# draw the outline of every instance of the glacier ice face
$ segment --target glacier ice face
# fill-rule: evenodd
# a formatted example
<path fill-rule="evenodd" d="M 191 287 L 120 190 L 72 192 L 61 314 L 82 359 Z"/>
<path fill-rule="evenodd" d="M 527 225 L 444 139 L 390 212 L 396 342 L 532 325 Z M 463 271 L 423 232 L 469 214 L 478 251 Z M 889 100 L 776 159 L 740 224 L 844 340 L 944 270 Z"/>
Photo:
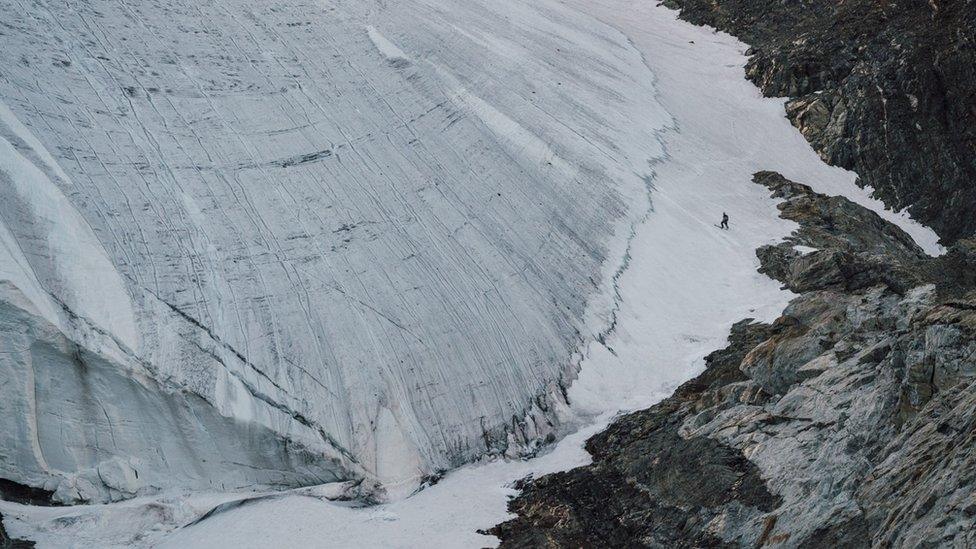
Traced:
<path fill-rule="evenodd" d="M 555 432 L 563 385 L 573 378 L 581 344 L 598 334 L 612 313 L 613 281 L 634 223 L 649 207 L 645 180 L 661 150 L 642 149 L 670 119 L 654 100 L 653 76 L 624 36 L 556 2 L 410 0 L 403 2 L 256 1 L 36 2 L 3 0 L 0 69 L 0 349 L 0 422 L 3 440 L 0 477 L 52 488 L 66 501 L 102 501 L 172 486 L 232 488 L 366 478 L 394 493 L 414 488 L 422 477 L 492 452 L 515 451 Z"/>
<path fill-rule="evenodd" d="M 254 485 L 284 487 L 337 480 L 339 472 L 353 470 L 350 464 L 311 433 L 291 433 L 287 436 L 254 422 L 243 424 L 236 418 L 220 415 L 204 398 L 159 381 L 142 365 L 131 359 L 111 359 L 111 353 L 97 354 L 65 336 L 58 328 L 43 318 L 24 295 L 8 282 L 0 282 L 0 332 L 5 352 L 0 354 L 0 375 L 5 382 L 0 390 L 4 429 L 1 433 L 3 476 L 53 491 L 55 500 L 64 502 L 113 501 L 179 484 L 220 489 L 235 489 Z"/>

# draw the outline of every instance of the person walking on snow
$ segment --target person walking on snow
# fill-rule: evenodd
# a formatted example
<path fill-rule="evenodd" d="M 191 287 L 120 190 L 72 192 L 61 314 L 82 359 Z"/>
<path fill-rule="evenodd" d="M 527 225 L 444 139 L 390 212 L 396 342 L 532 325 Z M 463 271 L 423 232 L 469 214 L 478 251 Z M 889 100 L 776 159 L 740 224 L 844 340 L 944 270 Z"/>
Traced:
<path fill-rule="evenodd" d="M 729 218 L 727 214 L 723 212 L 721 221 L 720 228 L 728 230 L 729 229 L 728 222 Z"/>

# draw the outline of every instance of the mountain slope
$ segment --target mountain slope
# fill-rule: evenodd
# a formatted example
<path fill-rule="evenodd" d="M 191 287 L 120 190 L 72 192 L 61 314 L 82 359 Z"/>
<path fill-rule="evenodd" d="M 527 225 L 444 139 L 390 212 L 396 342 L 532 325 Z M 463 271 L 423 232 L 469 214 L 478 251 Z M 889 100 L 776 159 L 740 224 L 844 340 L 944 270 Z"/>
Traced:
<path fill-rule="evenodd" d="M 17 450 L 0 460 L 0 477 L 53 489 L 63 501 L 104 501 L 173 486 L 222 489 L 365 478 L 397 493 L 410 492 L 428 476 L 488 453 L 526 453 L 557 431 L 564 388 L 575 374 L 579 348 L 605 328 L 613 299 L 612 284 L 634 224 L 649 208 L 645 177 L 660 149 L 646 146 L 669 120 L 653 101 L 652 76 L 623 36 L 555 3 L 360 3 L 211 1 L 58 3 L 4 0 L 0 78 L 0 231 L 3 277 L 11 286 L 10 302 L 38 328 L 25 334 L 9 328 L 0 339 L 22 351 L 3 357 L 3 447 Z M 68 368 L 72 355 L 104 366 L 40 392 L 31 366 Z M 240 446 L 184 429 L 186 414 L 227 426 L 229 438 L 258 441 Z M 110 397 L 121 388 L 110 376 L 165 405 L 163 411 Z M 131 478 L 121 487 L 105 482 L 98 471 L 117 463 Z M 177 439 L 192 457 L 150 442 Z M 65 398 L 94 385 L 94 396 Z M 60 348 L 58 361 L 39 348 Z M 77 436 L 51 437 L 64 429 Z"/>
<path fill-rule="evenodd" d="M 786 114 L 827 162 L 857 172 L 861 184 L 868 186 L 892 209 L 908 208 L 914 218 L 934 228 L 946 244 L 976 234 L 976 216 L 971 215 L 976 198 L 976 90 L 973 67 L 976 63 L 976 3 L 972 0 L 879 2 L 874 0 L 779 2 L 759 0 L 667 0 L 664 4 L 680 10 L 683 19 L 729 32 L 752 46 L 746 74 L 768 97 L 789 97 Z"/>
<path fill-rule="evenodd" d="M 507 547 L 591 545 L 694 547 L 708 546 L 871 547 L 965 546 L 973 543 L 974 512 L 972 467 L 976 370 L 976 282 L 971 275 L 976 259 L 976 247 L 972 240 L 961 240 L 944 257 L 927 258 L 905 233 L 843 197 L 828 197 L 766 171 L 755 178 L 783 200 L 782 215 L 801 224 L 786 242 L 758 250 L 763 270 L 799 294 L 772 325 L 744 320 L 733 329 L 728 347 L 709 355 L 705 372 L 650 409 L 624 416 L 586 443 L 594 464 L 530 481 L 509 508 L 519 516 L 493 529 Z"/>

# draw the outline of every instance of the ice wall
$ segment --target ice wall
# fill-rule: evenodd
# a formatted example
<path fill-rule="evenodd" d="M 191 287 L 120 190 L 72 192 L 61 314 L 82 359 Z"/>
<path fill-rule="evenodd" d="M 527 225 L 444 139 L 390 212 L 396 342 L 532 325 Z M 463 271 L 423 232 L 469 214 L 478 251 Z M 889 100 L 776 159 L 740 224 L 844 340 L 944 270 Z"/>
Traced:
<path fill-rule="evenodd" d="M 653 76 L 624 36 L 555 2 L 407 0 L 403 2 L 221 1 L 68 2 L 0 0 L 0 101 L 0 277 L 8 290 L 0 332 L 3 447 L 15 449 L 0 455 L 0 477 L 68 489 L 101 468 L 135 463 L 154 479 L 125 492 L 103 484 L 76 499 L 98 500 L 171 485 L 197 487 L 299 484 L 332 478 L 367 477 L 394 491 L 411 490 L 423 477 L 484 454 L 524 449 L 555 430 L 563 385 L 573 377 L 581 345 L 604 329 L 613 307 L 613 277 L 623 260 L 633 225 L 649 208 L 646 181 L 661 148 L 646 149 L 669 118 L 654 101 Z M 67 414 L 79 425 L 96 424 L 101 435 L 63 439 L 35 434 L 63 428 Z M 71 356 L 99 365 L 82 376 Z M 72 448 L 62 460 L 46 459 L 60 445 Z M 93 379 L 98 391 L 70 399 Z M 45 371 L 44 391 L 37 392 L 37 371 Z"/>

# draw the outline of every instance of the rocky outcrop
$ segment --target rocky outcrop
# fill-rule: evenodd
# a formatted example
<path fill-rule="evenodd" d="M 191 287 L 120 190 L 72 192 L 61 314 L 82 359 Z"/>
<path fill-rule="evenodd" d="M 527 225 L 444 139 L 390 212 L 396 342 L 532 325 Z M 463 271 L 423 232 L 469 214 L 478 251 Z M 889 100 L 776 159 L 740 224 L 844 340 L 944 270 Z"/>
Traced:
<path fill-rule="evenodd" d="M 734 35 L 752 45 L 746 75 L 768 96 L 790 96 L 786 106 L 788 117 L 827 162 L 858 172 L 862 184 L 874 187 L 876 195 L 896 210 L 907 207 L 915 218 L 931 226 L 947 242 L 976 233 L 976 216 L 971 215 L 976 201 L 976 72 L 976 4 L 973 0 L 881 1 L 874 0 L 781 2 L 758 0 L 666 0 L 665 4 L 680 10 L 681 17 L 696 24 L 707 24 Z"/>
<path fill-rule="evenodd" d="M 655 407 L 619 418 L 607 431 L 587 441 L 593 464 L 527 482 L 509 508 L 519 516 L 493 529 L 506 546 L 596 546 L 699 547 L 703 546 L 870 547 L 969 546 L 976 542 L 976 457 L 976 286 L 972 285 L 973 242 L 961 240 L 945 257 L 927 258 L 901 230 L 844 198 L 822 196 L 775 173 L 762 172 L 754 178 L 783 200 L 780 214 L 801 224 L 786 242 L 757 250 L 764 271 L 800 294 L 772 325 L 742 321 L 733 328 L 729 346 L 708 356 L 705 371 Z"/>

